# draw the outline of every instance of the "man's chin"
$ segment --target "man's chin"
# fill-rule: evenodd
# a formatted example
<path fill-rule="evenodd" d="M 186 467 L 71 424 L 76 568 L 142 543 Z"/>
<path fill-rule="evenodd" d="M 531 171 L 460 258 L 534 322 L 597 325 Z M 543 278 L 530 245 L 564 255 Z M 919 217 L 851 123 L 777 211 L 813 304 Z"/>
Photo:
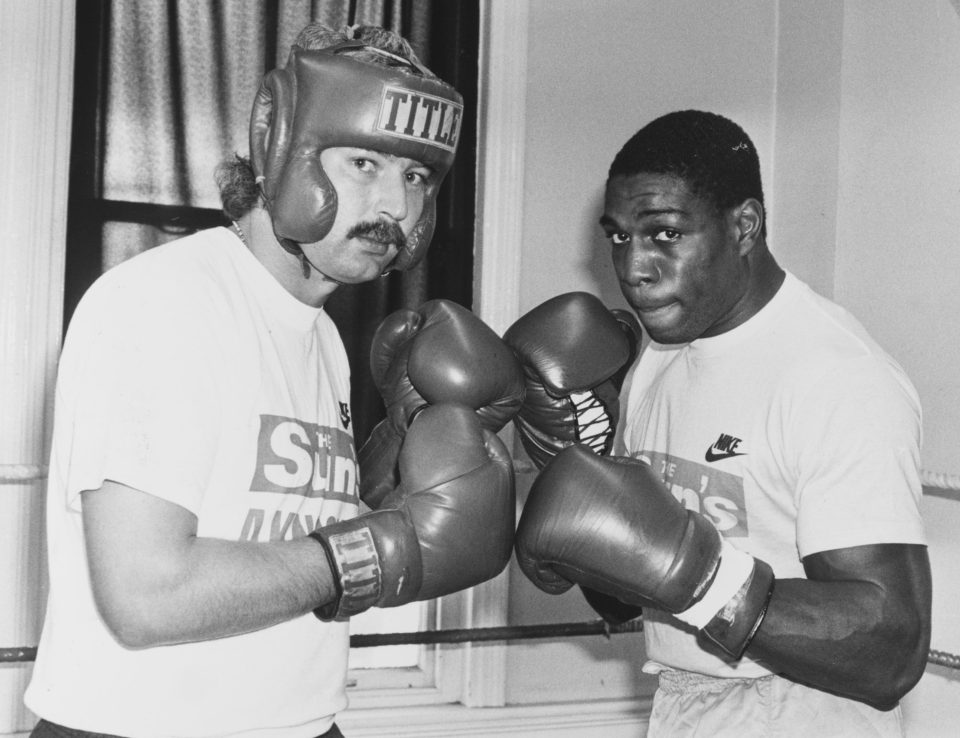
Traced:
<path fill-rule="evenodd" d="M 687 343 L 693 340 L 681 327 L 661 324 L 645 324 L 641 318 L 641 325 L 651 340 L 659 344 L 671 345 Z"/>
<path fill-rule="evenodd" d="M 360 284 L 378 279 L 387 269 L 392 260 L 388 261 L 376 260 L 365 260 L 363 264 L 356 265 L 355 268 L 348 270 L 342 270 L 341 276 L 336 276 L 337 280 L 344 284 Z"/>
<path fill-rule="evenodd" d="M 355 285 L 364 284 L 376 280 L 381 275 L 377 275 L 373 276 L 353 277 L 346 277 L 340 281 L 341 284 L 346 285 Z"/>

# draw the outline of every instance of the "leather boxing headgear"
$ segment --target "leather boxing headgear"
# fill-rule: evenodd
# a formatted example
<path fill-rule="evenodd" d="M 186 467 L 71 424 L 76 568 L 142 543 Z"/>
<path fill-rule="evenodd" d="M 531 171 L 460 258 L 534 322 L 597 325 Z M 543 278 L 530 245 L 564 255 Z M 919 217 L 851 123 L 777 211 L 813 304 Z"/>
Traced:
<path fill-rule="evenodd" d="M 421 76 L 403 68 L 384 66 L 353 58 L 346 52 L 363 49 L 408 64 L 410 70 L 426 71 L 419 64 L 357 41 L 348 41 L 322 50 L 306 50 L 294 45 L 286 66 L 266 74 L 253 105 L 250 129 L 251 164 L 273 221 L 274 232 L 282 245 L 299 256 L 299 244 L 316 242 L 327 236 L 337 212 L 337 194 L 321 165 L 320 152 L 329 147 L 357 147 L 412 159 L 434 170 L 427 184 L 422 214 L 407 238 L 407 244 L 387 269 L 406 270 L 423 258 L 432 236 L 436 215 L 436 194 L 444 177 L 452 165 L 459 136 L 463 111 L 462 96 L 440 79 Z"/>

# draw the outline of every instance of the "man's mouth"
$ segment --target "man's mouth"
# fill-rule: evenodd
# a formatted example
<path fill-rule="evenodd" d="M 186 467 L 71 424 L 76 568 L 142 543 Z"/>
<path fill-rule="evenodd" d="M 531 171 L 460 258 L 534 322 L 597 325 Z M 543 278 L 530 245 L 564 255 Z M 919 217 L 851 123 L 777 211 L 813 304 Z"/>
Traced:
<path fill-rule="evenodd" d="M 678 304 L 676 300 L 669 300 L 671 301 L 654 304 L 642 304 L 634 306 L 637 312 L 644 317 L 656 317 L 665 313 Z"/>
<path fill-rule="evenodd" d="M 387 255 L 391 247 L 396 247 L 393 241 L 383 241 L 366 237 L 359 237 L 358 240 L 362 240 L 367 246 L 367 250 L 379 256 Z"/>

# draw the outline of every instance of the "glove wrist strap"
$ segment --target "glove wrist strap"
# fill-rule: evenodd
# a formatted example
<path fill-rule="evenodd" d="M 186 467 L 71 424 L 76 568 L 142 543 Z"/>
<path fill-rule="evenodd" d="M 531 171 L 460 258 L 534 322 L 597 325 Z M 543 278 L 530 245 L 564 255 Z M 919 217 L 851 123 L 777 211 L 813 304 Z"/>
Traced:
<path fill-rule="evenodd" d="M 380 599 L 382 578 L 381 563 L 370 528 L 351 521 L 345 524 L 336 524 L 314 531 L 309 535 L 322 545 L 327 556 L 337 593 L 336 600 L 314 609 L 314 616 L 324 621 L 343 621 L 374 606 Z"/>
<path fill-rule="evenodd" d="M 735 659 L 740 659 L 758 631 L 766 614 L 774 590 L 775 578 L 771 567 L 765 561 L 755 560 L 755 565 L 750 577 L 736 594 L 700 631 L 700 636 L 718 647 L 725 653 Z"/>
<path fill-rule="evenodd" d="M 754 567 L 754 558 L 723 540 L 721 544 L 719 565 L 712 581 L 706 591 L 694 605 L 675 614 L 676 618 L 699 629 L 704 627 L 729 601 L 735 597 L 741 588 L 749 579 Z"/>

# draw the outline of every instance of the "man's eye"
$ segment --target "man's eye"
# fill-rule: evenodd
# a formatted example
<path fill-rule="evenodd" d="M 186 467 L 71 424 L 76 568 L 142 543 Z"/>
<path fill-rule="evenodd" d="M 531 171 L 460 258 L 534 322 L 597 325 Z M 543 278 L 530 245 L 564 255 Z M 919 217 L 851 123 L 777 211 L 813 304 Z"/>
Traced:
<path fill-rule="evenodd" d="M 681 235 L 677 230 L 666 228 L 655 231 L 651 239 L 656 242 L 672 242 L 678 239 Z"/>
<path fill-rule="evenodd" d="M 429 181 L 429 175 L 426 173 L 418 171 L 410 171 L 406 173 L 407 181 L 419 187 L 425 187 Z"/>
<path fill-rule="evenodd" d="M 612 244 L 616 246 L 624 245 L 630 241 L 630 235 L 626 233 L 620 232 L 608 233 L 608 237 Z"/>
<path fill-rule="evenodd" d="M 352 159 L 352 163 L 355 168 L 360 171 L 371 171 L 373 168 L 373 162 L 369 159 L 361 157 L 357 157 Z"/>

